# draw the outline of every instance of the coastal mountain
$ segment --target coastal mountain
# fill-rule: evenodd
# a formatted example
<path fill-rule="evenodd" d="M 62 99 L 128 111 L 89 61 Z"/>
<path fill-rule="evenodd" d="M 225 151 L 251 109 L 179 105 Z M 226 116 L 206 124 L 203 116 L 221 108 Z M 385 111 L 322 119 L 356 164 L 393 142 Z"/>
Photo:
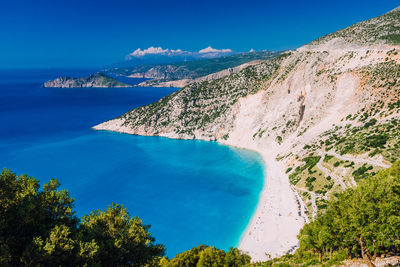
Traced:
<path fill-rule="evenodd" d="M 259 51 L 261 52 L 253 52 L 243 53 L 215 58 L 203 59 L 189 61 L 155 65 L 153 64 L 142 65 L 127 67 L 116 67 L 103 70 L 105 72 L 115 75 L 119 75 L 137 78 L 146 78 L 152 79 L 139 85 L 141 86 L 161 86 L 161 87 L 184 84 L 185 85 L 197 78 L 203 77 L 215 73 L 220 72 L 224 70 L 231 69 L 231 72 L 235 72 L 238 69 L 232 69 L 243 64 L 258 60 L 267 60 L 282 54 L 279 52 Z M 165 82 L 169 82 L 172 81 L 177 81 L 171 85 Z"/>
<path fill-rule="evenodd" d="M 257 151 L 262 155 L 266 164 L 266 186 L 262 193 L 258 207 L 241 241 L 239 248 L 248 252 L 254 261 L 264 260 L 293 252 L 298 246 L 297 235 L 304 224 L 316 218 L 326 207 L 327 201 L 336 198 L 340 192 L 353 187 L 382 169 L 388 168 L 400 155 L 400 45 L 400 10 L 396 9 L 386 14 L 354 25 L 316 40 L 294 51 L 284 53 L 271 59 L 246 67 L 239 71 L 217 79 L 194 82 L 152 104 L 134 109 L 118 117 L 94 127 L 99 130 L 108 130 L 140 135 L 185 139 L 210 140 Z M 136 72 L 122 72 L 131 76 Z"/>
<path fill-rule="evenodd" d="M 54 79 L 56 80 L 47 81 L 43 86 L 46 87 L 72 88 L 79 87 L 131 87 L 130 85 L 117 81 L 117 80 L 102 73 L 97 73 L 85 77 L 79 78 L 67 77 L 65 76 Z"/>

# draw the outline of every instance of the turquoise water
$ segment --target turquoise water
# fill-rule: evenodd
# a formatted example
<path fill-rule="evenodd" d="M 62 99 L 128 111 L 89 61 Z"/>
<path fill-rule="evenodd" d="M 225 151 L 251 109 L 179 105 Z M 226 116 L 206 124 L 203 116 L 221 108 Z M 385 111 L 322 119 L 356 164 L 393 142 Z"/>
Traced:
<path fill-rule="evenodd" d="M 25 72 L 0 72 L 0 167 L 10 168 L 19 174 L 26 173 L 44 182 L 56 177 L 76 200 L 76 210 L 80 216 L 94 209 L 103 209 L 112 202 L 124 204 L 131 215 L 141 217 L 145 223 L 153 225 L 151 230 L 157 241 L 166 244 L 168 257 L 177 253 L 200 244 L 207 244 L 226 249 L 237 244 L 255 209 L 263 184 L 263 163 L 259 155 L 253 152 L 220 145 L 212 142 L 174 140 L 157 137 L 145 137 L 92 130 L 90 127 L 138 106 L 153 102 L 175 90 L 168 88 L 132 88 L 66 89 L 44 88 L 40 86 L 43 82 L 60 74 L 60 70 L 30 72 L 28 77 Z M 67 74 L 81 75 L 91 71 L 63 71 Z"/>

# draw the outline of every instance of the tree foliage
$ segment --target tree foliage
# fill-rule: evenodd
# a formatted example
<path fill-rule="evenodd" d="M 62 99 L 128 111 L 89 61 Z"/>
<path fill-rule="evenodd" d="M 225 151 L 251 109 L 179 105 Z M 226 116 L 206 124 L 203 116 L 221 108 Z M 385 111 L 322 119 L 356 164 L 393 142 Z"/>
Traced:
<path fill-rule="evenodd" d="M 316 220 L 306 225 L 301 231 L 299 235 L 300 245 L 300 250 L 305 251 L 312 251 L 322 256 L 329 251 L 335 251 L 346 250 L 349 257 L 362 257 L 372 264 L 371 262 L 375 257 L 392 253 L 396 253 L 400 252 L 400 162 L 396 162 L 388 169 L 380 171 L 379 173 L 359 183 L 358 187 L 354 189 L 348 189 L 344 193 L 340 194 L 336 200 L 330 202 L 325 213 L 318 216 Z"/>
<path fill-rule="evenodd" d="M 164 254 L 164 246 L 156 244 L 149 230 L 150 225 L 145 225 L 139 217 L 131 218 L 123 206 L 114 204 L 103 211 L 97 210 L 79 220 L 74 211 L 74 201 L 66 190 L 59 190 L 60 185 L 56 180 L 52 179 L 40 189 L 39 181 L 26 175 L 18 176 L 10 171 L 3 170 L 0 176 L 0 266 L 100 266 L 138 266 L 153 265 L 155 260 Z"/>
<path fill-rule="evenodd" d="M 160 263 L 161 267 L 234 267 L 245 266 L 249 265 L 251 260 L 250 256 L 246 255 L 236 248 L 232 248 L 227 252 L 216 248 L 203 245 L 188 250 L 176 255 L 175 257 L 170 260 L 163 258 Z"/>

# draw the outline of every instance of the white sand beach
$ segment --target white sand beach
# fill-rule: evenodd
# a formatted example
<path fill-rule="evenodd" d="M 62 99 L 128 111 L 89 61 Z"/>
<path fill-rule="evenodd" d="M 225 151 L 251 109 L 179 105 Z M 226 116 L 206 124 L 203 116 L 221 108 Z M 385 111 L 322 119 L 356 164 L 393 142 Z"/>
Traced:
<path fill-rule="evenodd" d="M 231 143 L 228 145 L 250 149 L 259 153 L 262 157 L 265 163 L 264 180 L 264 186 L 260 196 L 257 208 L 241 238 L 238 248 L 250 255 L 253 262 L 265 261 L 272 258 L 278 257 L 287 253 L 292 253 L 298 246 L 298 241 L 297 236 L 303 225 L 309 221 L 306 212 L 304 203 L 296 191 L 290 185 L 287 174 L 285 174 L 283 165 L 275 160 L 276 155 L 274 149 L 261 149 L 251 146 L 251 148 L 236 145 Z"/>
<path fill-rule="evenodd" d="M 288 253 L 293 252 L 298 246 L 297 235 L 304 224 L 308 219 L 304 209 L 305 205 L 301 199 L 291 187 L 288 179 L 278 162 L 265 153 L 261 153 L 264 159 L 266 166 L 264 186 L 263 190 L 261 194 L 257 209 L 242 237 L 239 248 L 247 253 L 252 257 L 252 261 L 263 261 Z"/>

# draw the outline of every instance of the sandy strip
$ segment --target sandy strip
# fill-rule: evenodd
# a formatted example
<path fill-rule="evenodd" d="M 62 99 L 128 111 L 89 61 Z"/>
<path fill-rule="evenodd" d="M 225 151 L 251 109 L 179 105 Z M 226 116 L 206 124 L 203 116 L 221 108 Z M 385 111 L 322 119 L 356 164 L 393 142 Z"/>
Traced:
<path fill-rule="evenodd" d="M 287 176 L 284 172 L 281 165 L 267 152 L 258 151 L 262 156 L 266 164 L 264 187 L 260 197 L 257 209 L 252 218 L 240 241 L 239 249 L 248 253 L 251 257 L 253 262 L 263 261 L 289 253 L 293 252 L 298 246 L 297 236 L 304 223 L 308 221 L 305 211 L 305 206 L 303 202 L 296 192 L 291 187 Z"/>

